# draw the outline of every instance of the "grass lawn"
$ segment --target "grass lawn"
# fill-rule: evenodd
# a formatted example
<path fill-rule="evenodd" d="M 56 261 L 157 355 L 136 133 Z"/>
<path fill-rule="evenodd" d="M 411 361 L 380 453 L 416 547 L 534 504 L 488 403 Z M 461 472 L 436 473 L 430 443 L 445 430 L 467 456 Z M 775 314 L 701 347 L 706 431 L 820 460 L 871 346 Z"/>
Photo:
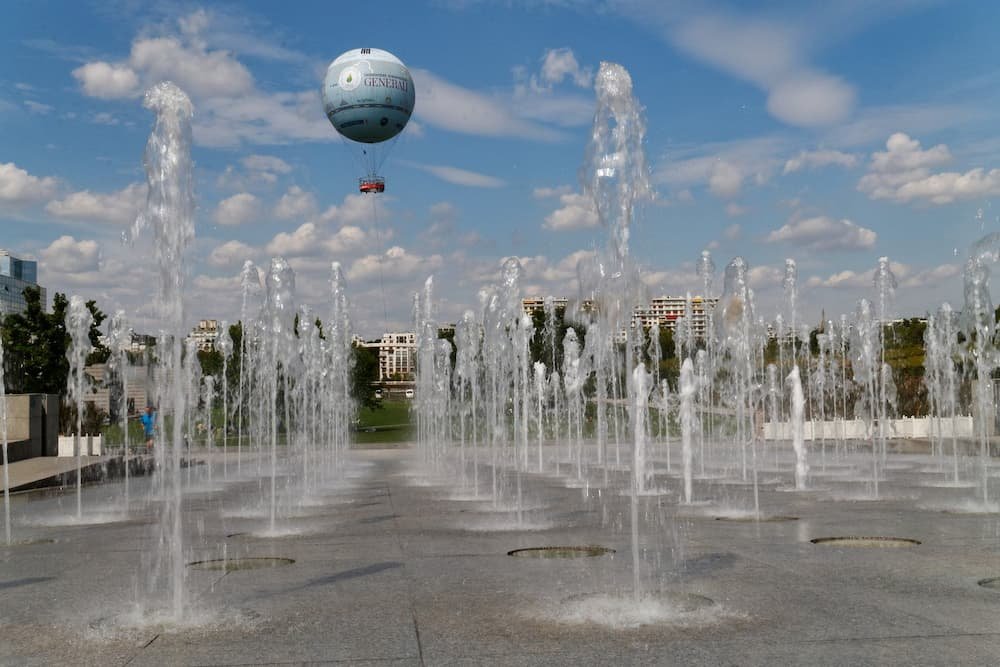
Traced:
<path fill-rule="evenodd" d="M 360 409 L 357 430 L 352 433 L 352 439 L 355 444 L 361 446 L 375 446 L 406 442 L 412 438 L 412 433 L 409 409 L 412 401 L 406 400 L 383 400 L 381 408 L 376 410 Z M 129 437 L 131 446 L 143 445 L 145 441 L 142 425 L 137 418 L 129 419 Z M 107 444 L 116 445 L 122 441 L 120 424 L 116 423 L 104 427 L 103 431 Z M 223 446 L 221 430 L 223 422 L 221 407 L 213 410 L 213 423 L 217 429 L 215 442 L 216 446 Z M 236 447 L 235 423 L 231 421 L 229 425 L 231 430 L 227 443 L 230 447 Z M 284 444 L 284 435 L 279 433 L 279 444 Z M 168 416 L 165 425 L 169 429 L 170 420 Z M 203 445 L 200 439 L 196 444 Z"/>

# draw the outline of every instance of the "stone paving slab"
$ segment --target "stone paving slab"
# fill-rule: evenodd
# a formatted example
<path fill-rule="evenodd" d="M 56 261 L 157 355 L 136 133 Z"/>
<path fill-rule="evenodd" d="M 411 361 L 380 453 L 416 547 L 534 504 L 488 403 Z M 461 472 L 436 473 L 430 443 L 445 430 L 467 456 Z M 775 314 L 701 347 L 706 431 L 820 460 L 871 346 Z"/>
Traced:
<path fill-rule="evenodd" d="M 15 539 L 53 540 L 0 547 L 0 664 L 189 665 L 298 664 L 447 665 L 731 664 L 735 665 L 1000 664 L 1000 591 L 978 586 L 978 579 L 1000 575 L 1000 516 L 951 514 L 922 508 L 913 498 L 953 501 L 972 496 L 970 489 L 935 489 L 925 496 L 915 472 L 882 485 L 887 501 L 834 501 L 826 489 L 792 493 L 772 484 L 761 489 L 764 512 L 799 517 L 796 521 L 750 523 L 714 519 L 727 508 L 748 506 L 748 486 L 696 483 L 698 495 L 721 494 L 715 506 L 678 507 L 679 479 L 663 475 L 667 494 L 640 498 L 639 577 L 648 590 L 707 596 L 724 612 L 704 623 L 661 623 L 631 628 L 569 623 L 563 616 L 587 594 L 631 595 L 633 573 L 627 497 L 600 487 L 568 488 L 557 478 L 532 473 L 522 479 L 527 505 L 519 529 L 514 512 L 497 512 L 489 500 L 467 500 L 451 479 L 437 484 L 415 473 L 408 451 L 356 451 L 357 477 L 323 492 L 295 511 L 283 501 L 279 525 L 292 533 L 282 537 L 259 536 L 268 526 L 266 483 L 220 479 L 217 464 L 210 484 L 197 469 L 190 480 L 204 490 L 184 498 L 184 561 L 266 557 L 294 559 L 288 566 L 230 571 L 186 569 L 189 624 L 137 622 L 135 605 L 154 576 L 161 500 L 144 501 L 152 480 L 133 479 L 127 513 L 120 481 L 84 489 L 84 518 L 106 522 L 72 526 L 74 495 L 19 496 L 14 504 Z M 840 535 L 891 535 L 922 540 L 918 547 L 871 549 L 813 545 L 811 538 Z M 541 546 L 601 544 L 616 553 L 594 558 L 560 559 L 512 558 L 508 550 Z"/>
<path fill-rule="evenodd" d="M 68 473 L 74 473 L 77 469 L 77 462 L 75 457 L 36 457 L 14 462 L 8 464 L 8 477 L 11 490 L 14 491 L 47 479 Z M 103 463 L 108 457 L 94 456 L 81 456 L 81 462 L 84 468 Z M 0 471 L 4 467 L 0 465 Z"/>

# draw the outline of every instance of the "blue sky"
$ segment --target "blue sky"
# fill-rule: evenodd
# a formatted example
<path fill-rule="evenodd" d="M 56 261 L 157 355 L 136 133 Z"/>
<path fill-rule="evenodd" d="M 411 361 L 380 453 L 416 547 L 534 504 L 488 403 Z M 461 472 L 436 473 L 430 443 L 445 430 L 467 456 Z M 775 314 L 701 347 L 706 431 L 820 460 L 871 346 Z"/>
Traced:
<path fill-rule="evenodd" d="M 454 320 L 476 303 L 477 289 L 494 280 L 503 257 L 518 255 L 526 268 L 525 294 L 576 296 L 575 265 L 608 235 L 580 192 L 579 175 L 594 110 L 593 75 L 603 60 L 627 67 L 647 117 L 646 155 L 658 196 L 635 223 L 632 248 L 652 294 L 699 291 L 694 262 L 707 247 L 719 271 L 737 254 L 749 260 L 760 313 L 769 320 L 779 309 L 785 257 L 798 263 L 801 311 L 809 321 L 853 311 L 858 298 L 872 296 L 871 277 L 879 256 L 889 255 L 899 284 L 894 310 L 907 316 L 961 301 L 961 267 L 970 242 L 1000 227 L 1000 138 L 996 133 L 1000 84 L 995 26 L 1000 24 L 1000 5 L 978 2 L 863 2 L 697 3 L 646 0 L 444 1 L 383 3 L 362 10 L 337 3 L 14 2 L 0 31 L 0 246 L 39 260 L 40 281 L 51 289 L 96 298 L 106 313 L 122 307 L 147 327 L 155 281 L 148 238 L 127 249 L 118 240 L 146 196 L 141 156 L 153 119 L 140 103 L 143 89 L 169 78 L 186 90 L 195 104 L 197 239 L 189 254 L 188 318 L 237 318 L 240 302 L 238 273 L 245 258 L 267 267 L 269 256 L 283 254 L 296 270 L 298 298 L 324 316 L 330 261 L 344 265 L 357 331 L 367 336 L 409 326 L 411 295 L 433 273 L 441 300 L 440 320 Z M 386 162 L 387 193 L 376 204 L 356 194 L 356 164 L 321 112 L 318 89 L 328 61 L 359 45 L 389 49 L 409 65 L 416 83 L 416 114 Z"/>

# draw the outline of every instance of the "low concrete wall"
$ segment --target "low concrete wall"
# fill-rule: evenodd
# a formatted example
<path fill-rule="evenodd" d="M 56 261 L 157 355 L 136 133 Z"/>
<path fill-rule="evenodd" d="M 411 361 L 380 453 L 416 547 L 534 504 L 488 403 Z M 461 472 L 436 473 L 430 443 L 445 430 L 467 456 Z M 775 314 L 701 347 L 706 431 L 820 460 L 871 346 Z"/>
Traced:
<path fill-rule="evenodd" d="M 926 417 L 907 417 L 887 420 L 886 438 L 909 438 L 952 437 L 969 438 L 975 436 L 973 416 L 959 416 L 952 419 L 941 419 Z M 840 439 L 863 440 L 871 437 L 868 421 L 862 420 L 808 421 L 803 423 L 804 440 L 833 440 Z M 763 426 L 763 439 L 768 440 L 792 440 L 792 427 L 790 422 L 765 422 Z M 877 423 L 873 426 L 877 430 Z"/>
<path fill-rule="evenodd" d="M 102 453 L 102 435 L 93 436 L 87 435 L 80 438 L 80 455 L 100 456 Z M 75 436 L 58 436 L 58 456 L 63 457 L 71 457 L 76 455 L 75 448 Z"/>
<path fill-rule="evenodd" d="M 5 396 L 8 421 L 9 460 L 13 462 L 39 456 L 55 456 L 57 452 L 57 440 L 59 413 L 59 399 L 58 395 L 34 394 L 13 394 Z"/>

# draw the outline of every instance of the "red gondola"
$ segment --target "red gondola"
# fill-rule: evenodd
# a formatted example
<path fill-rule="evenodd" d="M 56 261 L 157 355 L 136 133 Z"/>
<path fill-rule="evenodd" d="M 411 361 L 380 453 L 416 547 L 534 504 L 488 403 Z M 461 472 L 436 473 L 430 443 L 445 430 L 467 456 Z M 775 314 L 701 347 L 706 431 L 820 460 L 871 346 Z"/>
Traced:
<path fill-rule="evenodd" d="M 364 194 L 375 193 L 383 193 L 385 189 L 385 183 L 383 178 L 379 177 L 367 177 L 359 179 L 359 191 Z"/>

